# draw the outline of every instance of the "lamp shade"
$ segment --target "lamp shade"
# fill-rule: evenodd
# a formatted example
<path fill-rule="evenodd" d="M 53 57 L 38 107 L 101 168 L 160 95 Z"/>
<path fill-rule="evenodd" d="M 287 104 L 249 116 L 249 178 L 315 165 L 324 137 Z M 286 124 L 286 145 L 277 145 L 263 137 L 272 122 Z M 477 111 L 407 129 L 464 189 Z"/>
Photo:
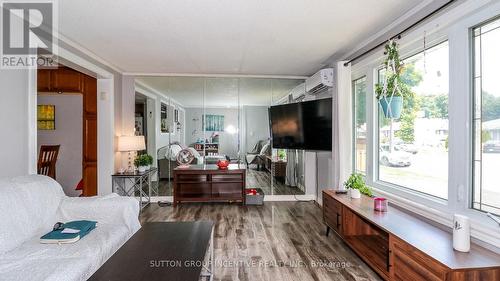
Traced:
<path fill-rule="evenodd" d="M 145 140 L 144 136 L 120 136 L 118 139 L 118 151 L 123 152 L 134 151 L 138 151 L 146 149 L 145 144 Z"/>

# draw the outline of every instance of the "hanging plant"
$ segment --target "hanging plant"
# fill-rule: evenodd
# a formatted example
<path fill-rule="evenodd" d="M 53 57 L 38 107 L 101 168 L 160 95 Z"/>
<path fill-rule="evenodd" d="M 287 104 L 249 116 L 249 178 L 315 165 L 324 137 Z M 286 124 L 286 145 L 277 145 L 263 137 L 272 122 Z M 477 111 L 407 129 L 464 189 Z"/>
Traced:
<path fill-rule="evenodd" d="M 382 84 L 379 83 L 375 85 L 376 98 L 377 98 L 386 118 L 399 119 L 401 115 L 403 104 L 403 99 L 412 96 L 413 94 L 401 79 L 401 75 L 404 70 L 404 66 L 400 59 L 398 46 L 395 40 L 390 40 L 385 46 L 385 50 L 384 54 L 388 56 L 384 59 L 385 73 Z"/>

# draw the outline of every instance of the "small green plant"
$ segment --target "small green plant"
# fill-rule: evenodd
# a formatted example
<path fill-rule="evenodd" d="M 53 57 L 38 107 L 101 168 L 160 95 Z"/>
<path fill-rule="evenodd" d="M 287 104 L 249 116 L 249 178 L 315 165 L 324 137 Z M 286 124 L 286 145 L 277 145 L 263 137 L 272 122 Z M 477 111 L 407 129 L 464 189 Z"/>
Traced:
<path fill-rule="evenodd" d="M 366 185 L 362 175 L 355 173 L 354 172 L 344 184 L 347 190 L 348 189 L 358 189 L 361 193 L 366 195 L 372 197 L 373 195 L 372 189 Z"/>
<path fill-rule="evenodd" d="M 383 98 L 389 98 L 393 96 L 398 96 L 406 98 L 412 97 L 413 93 L 406 84 L 402 81 L 401 76 L 403 73 L 405 68 L 399 56 L 398 44 L 394 40 L 390 40 L 385 46 L 385 50 L 384 54 L 387 56 L 384 62 L 384 67 L 385 71 L 384 76 L 383 83 L 376 83 L 375 88 L 376 98 L 379 100 Z"/>
<path fill-rule="evenodd" d="M 152 157 L 150 155 L 144 154 L 136 156 L 134 163 L 136 167 L 147 166 L 151 164 L 152 164 Z M 150 156 L 151 157 L 151 161 L 150 158 Z"/>
<path fill-rule="evenodd" d="M 277 153 L 279 160 L 284 160 L 286 157 L 286 150 L 284 149 L 278 149 Z"/>
<path fill-rule="evenodd" d="M 146 156 L 148 160 L 148 165 L 152 165 L 153 163 L 153 157 L 151 155 L 147 154 L 146 155 Z"/>

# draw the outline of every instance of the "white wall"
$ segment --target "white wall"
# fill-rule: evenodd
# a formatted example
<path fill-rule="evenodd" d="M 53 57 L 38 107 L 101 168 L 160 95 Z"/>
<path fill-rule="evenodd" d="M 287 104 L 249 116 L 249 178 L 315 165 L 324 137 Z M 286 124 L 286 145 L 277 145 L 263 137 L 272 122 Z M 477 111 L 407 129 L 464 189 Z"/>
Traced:
<path fill-rule="evenodd" d="M 0 132 L 0 158 L 9 160 L 0 162 L 0 177 L 11 177 L 36 173 L 37 149 L 36 108 L 36 70 L 0 70 Z M 115 110 L 121 108 L 121 74 L 101 61 L 78 50 L 59 40 L 59 54 L 63 63 L 91 75 L 96 75 L 98 80 L 98 194 L 105 194 L 111 192 L 111 175 L 114 171 L 114 163 L 120 162 L 120 157 L 114 153 L 114 141 L 115 127 L 119 132 L 121 125 L 121 110 Z M 119 124 L 114 124 L 115 120 Z"/>
<path fill-rule="evenodd" d="M 55 105 L 55 130 L 38 130 L 37 146 L 39 151 L 41 145 L 60 145 L 60 149 L 56 167 L 56 179 L 61 185 L 68 196 L 78 196 L 82 191 L 75 191 L 75 187 L 82 178 L 82 164 L 83 106 L 83 95 L 39 95 L 37 101 L 39 105 Z"/>
<path fill-rule="evenodd" d="M 121 95 L 121 105 L 119 106 L 121 113 L 121 120 L 120 125 L 121 129 L 117 135 L 118 136 L 133 136 L 135 128 L 135 78 L 132 76 L 122 76 Z M 117 169 L 122 168 L 126 169 L 129 165 L 128 152 L 116 152 L 120 157 L 121 160 Z M 131 165 L 133 168 L 133 162 L 134 154 L 131 157 Z"/>
<path fill-rule="evenodd" d="M 27 70 L 0 70 L 0 159 L 0 177 L 10 177 L 28 174 L 30 169 L 29 152 L 29 113 L 29 101 L 28 103 L 30 78 Z"/>
<path fill-rule="evenodd" d="M 238 119 L 239 109 L 237 108 L 205 108 L 205 111 L 201 108 L 186 108 L 186 144 L 189 145 L 196 142 L 197 138 L 209 138 L 213 132 L 206 132 L 203 135 L 202 128 L 202 118 L 203 110 L 208 115 L 224 115 L 224 124 L 225 128 L 231 125 L 238 129 L 239 125 Z M 220 136 L 219 139 L 219 153 L 222 155 L 227 155 L 233 158 L 237 158 L 238 154 L 238 134 L 230 134 L 226 132 L 218 132 Z M 197 134 L 193 135 L 192 132 L 196 130 Z M 193 119 L 199 119 L 196 123 Z"/>
<path fill-rule="evenodd" d="M 269 121 L 268 106 L 244 106 L 242 112 L 242 117 L 245 123 L 243 133 L 241 137 L 242 141 L 242 147 L 241 152 L 244 154 L 251 151 L 255 145 L 259 140 L 270 139 Z"/>

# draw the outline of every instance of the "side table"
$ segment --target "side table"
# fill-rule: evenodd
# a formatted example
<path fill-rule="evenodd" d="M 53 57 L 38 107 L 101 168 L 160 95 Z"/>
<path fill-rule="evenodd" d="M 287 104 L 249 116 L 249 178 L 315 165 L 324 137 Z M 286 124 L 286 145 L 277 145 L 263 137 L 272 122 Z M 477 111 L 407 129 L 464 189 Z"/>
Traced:
<path fill-rule="evenodd" d="M 133 172 L 117 173 L 112 175 L 112 192 L 115 192 L 123 196 L 136 197 L 137 190 L 139 194 L 139 205 L 141 210 L 151 202 L 151 191 L 153 187 L 151 182 L 152 178 L 157 174 L 158 168 L 153 167 L 148 170 L 144 172 L 139 172 L 137 171 Z M 148 188 L 147 192 L 143 190 L 146 183 Z M 142 201 L 144 197 L 147 201 Z"/>

